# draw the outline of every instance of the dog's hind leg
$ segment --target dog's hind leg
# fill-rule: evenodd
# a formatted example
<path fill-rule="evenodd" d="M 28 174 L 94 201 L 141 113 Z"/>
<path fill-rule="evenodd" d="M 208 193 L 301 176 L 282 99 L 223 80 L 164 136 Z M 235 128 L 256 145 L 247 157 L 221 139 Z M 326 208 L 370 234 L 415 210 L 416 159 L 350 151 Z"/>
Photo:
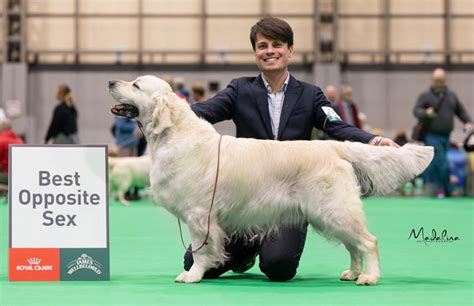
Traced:
<path fill-rule="evenodd" d="M 373 285 L 377 283 L 380 277 L 379 262 L 378 256 L 377 239 L 369 233 L 365 225 L 365 219 L 362 208 L 362 204 L 359 198 L 355 196 L 351 198 L 346 196 L 344 199 L 333 199 L 333 203 L 326 203 L 322 205 L 317 205 L 318 209 L 314 211 L 311 209 L 308 210 L 308 220 L 313 227 L 328 237 L 337 239 L 344 243 L 351 255 L 351 268 L 341 274 L 341 280 L 353 280 L 357 278 L 357 285 Z M 366 267 L 362 273 L 362 263 L 365 259 Z M 339 201 L 339 203 L 334 203 L 334 201 Z"/>
<path fill-rule="evenodd" d="M 126 206 L 130 205 L 129 204 L 129 201 L 125 199 L 125 195 L 123 191 L 121 190 L 117 192 L 117 200 L 122 204 Z"/>
<path fill-rule="evenodd" d="M 364 226 L 360 241 L 359 242 L 358 249 L 362 251 L 365 261 L 366 266 L 363 274 L 359 275 L 357 281 L 357 285 L 373 285 L 377 283 L 380 277 L 379 258 L 378 249 L 378 245 L 376 237 L 370 234 Z"/>
<path fill-rule="evenodd" d="M 351 258 L 351 262 L 350 269 L 343 272 L 342 273 L 340 277 L 340 280 L 347 281 L 351 281 L 356 280 L 361 273 L 362 273 L 363 265 L 363 258 L 361 252 L 350 244 L 346 243 L 345 246 L 348 251 L 349 251 Z"/>
<path fill-rule="evenodd" d="M 207 243 L 203 246 L 207 233 L 207 215 L 196 218 L 195 214 L 189 214 L 194 216 L 193 217 L 189 217 L 187 221 L 191 236 L 192 243 L 191 244 L 192 249 L 197 251 L 193 253 L 194 262 L 189 271 L 184 271 L 176 278 L 175 282 L 195 283 L 201 280 L 205 272 L 224 263 L 226 258 L 224 248 L 226 235 L 213 218 L 211 218 L 211 222 L 209 228 L 209 233 Z"/>

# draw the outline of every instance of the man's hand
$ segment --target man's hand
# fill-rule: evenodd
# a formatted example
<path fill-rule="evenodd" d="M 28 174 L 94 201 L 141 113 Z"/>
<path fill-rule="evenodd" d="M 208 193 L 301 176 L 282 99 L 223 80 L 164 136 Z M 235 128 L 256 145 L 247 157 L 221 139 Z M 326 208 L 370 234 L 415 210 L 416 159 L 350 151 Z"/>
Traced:
<path fill-rule="evenodd" d="M 430 118 L 433 118 L 436 114 L 433 107 L 428 107 L 426 110 L 426 116 Z"/>
<path fill-rule="evenodd" d="M 385 138 L 381 136 L 377 136 L 373 138 L 372 138 L 369 143 L 371 145 L 379 146 L 383 146 L 400 147 L 399 145 L 392 140 L 388 138 Z"/>

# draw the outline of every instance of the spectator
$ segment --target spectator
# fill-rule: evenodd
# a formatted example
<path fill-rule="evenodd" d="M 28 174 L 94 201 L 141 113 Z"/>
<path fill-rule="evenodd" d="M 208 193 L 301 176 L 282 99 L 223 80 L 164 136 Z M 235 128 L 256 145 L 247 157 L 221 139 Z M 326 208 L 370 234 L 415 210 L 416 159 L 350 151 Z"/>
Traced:
<path fill-rule="evenodd" d="M 474 130 L 466 130 L 467 134 L 467 135 L 464 141 L 464 148 L 466 152 L 467 160 L 467 168 L 466 191 L 466 195 L 470 197 L 474 197 Z"/>
<path fill-rule="evenodd" d="M 338 113 L 338 109 L 336 104 L 337 98 L 338 100 L 337 93 L 337 88 L 333 85 L 327 85 L 324 90 L 324 93 L 327 99 L 330 103 L 330 106 Z M 328 134 L 321 130 L 316 128 L 313 128 L 312 133 L 311 140 L 316 140 L 314 139 L 323 140 L 330 140 L 332 139 Z"/>
<path fill-rule="evenodd" d="M 164 75 L 162 79 L 168 83 L 174 92 L 176 92 L 176 85 L 174 79 L 171 75 Z"/>
<path fill-rule="evenodd" d="M 136 121 L 128 118 L 122 117 L 116 117 L 112 130 L 115 137 L 115 143 L 118 148 L 118 157 L 133 156 L 137 156 L 138 145 L 139 143 L 139 139 L 137 136 L 137 131 L 138 127 Z"/>
<path fill-rule="evenodd" d="M 395 135 L 394 142 L 401 146 L 406 145 L 404 144 L 408 143 L 408 138 L 405 131 L 406 130 L 400 129 L 396 131 Z"/>
<path fill-rule="evenodd" d="M 9 119 L 5 118 L 0 120 L 0 184 L 8 185 L 9 156 L 9 144 L 22 144 L 23 140 L 15 134 L 11 127 L 11 123 Z"/>
<path fill-rule="evenodd" d="M 351 86 L 346 85 L 341 86 L 341 98 L 337 104 L 337 112 L 341 117 L 343 121 L 358 128 L 362 128 L 358 118 L 358 110 L 356 105 L 353 100 L 352 95 L 353 90 Z"/>
<path fill-rule="evenodd" d="M 453 130 L 455 115 L 464 122 L 466 130 L 472 128 L 472 121 L 464 106 L 459 100 L 455 93 L 446 87 L 446 74 L 443 69 L 439 68 L 434 70 L 432 77 L 432 83 L 430 88 L 419 96 L 414 111 L 414 115 L 421 121 L 427 121 L 427 132 L 422 141 L 427 145 L 434 147 L 435 154 L 432 162 L 422 175 L 425 183 L 429 185 L 431 189 L 430 193 L 434 193 L 438 198 L 443 198 L 450 195 L 451 191 L 449 177 L 449 166 L 447 156 L 450 135 Z"/>
<path fill-rule="evenodd" d="M 66 84 L 62 84 L 57 87 L 56 98 L 59 103 L 54 110 L 52 119 L 43 143 L 47 143 L 52 139 L 53 144 L 75 144 L 79 143 L 77 123 L 78 114 L 70 88 Z"/>
<path fill-rule="evenodd" d="M 186 88 L 184 79 L 182 77 L 178 77 L 174 79 L 174 81 L 176 88 L 176 92 L 179 96 L 183 98 L 189 103 L 190 103 L 190 93 L 188 89 Z"/>
<path fill-rule="evenodd" d="M 208 98 L 206 94 L 204 84 L 200 82 L 197 82 L 193 84 L 191 88 L 191 95 L 193 103 L 196 103 L 205 102 Z"/>
<path fill-rule="evenodd" d="M 338 99 L 337 92 L 337 88 L 333 85 L 328 85 L 327 87 L 326 85 L 324 92 L 326 97 L 328 101 L 332 103 L 336 103 Z"/>

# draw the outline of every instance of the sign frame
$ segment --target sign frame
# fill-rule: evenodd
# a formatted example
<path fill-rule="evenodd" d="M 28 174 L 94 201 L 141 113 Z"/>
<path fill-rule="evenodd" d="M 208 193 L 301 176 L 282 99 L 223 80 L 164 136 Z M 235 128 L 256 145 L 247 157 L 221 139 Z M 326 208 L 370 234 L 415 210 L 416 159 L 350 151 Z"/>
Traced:
<path fill-rule="evenodd" d="M 9 146 L 9 174 L 8 198 L 9 204 L 9 281 L 101 281 L 110 280 L 110 232 L 109 209 L 109 184 L 108 161 L 108 145 L 86 145 L 66 144 L 50 145 L 16 144 Z M 23 245 L 15 247 L 14 242 L 13 223 L 14 211 L 12 186 L 13 180 L 13 151 L 15 147 L 30 148 L 46 148 L 50 149 L 59 148 L 64 150 L 81 148 L 86 153 L 89 148 L 103 149 L 105 159 L 102 165 L 100 156 L 94 156 L 95 160 L 100 162 L 100 168 L 104 165 L 103 173 L 99 177 L 100 181 L 103 177 L 106 183 L 99 188 L 105 197 L 99 202 L 101 209 L 105 204 L 105 214 L 101 213 L 100 219 L 105 217 L 105 222 L 99 227 L 105 226 L 105 240 L 100 240 L 100 247 L 92 246 L 88 247 L 83 245 L 76 247 L 65 246 L 59 247 L 39 247 L 35 246 L 29 247 Z M 42 263 L 42 257 L 33 255 L 36 253 L 43 254 L 45 258 Z M 65 204 L 60 211 L 67 211 L 67 207 L 72 210 Z M 60 231 L 62 227 L 60 227 L 50 231 Z M 83 208 L 71 207 L 79 211 Z M 53 262 L 47 265 L 48 259 Z M 93 150 L 91 154 L 97 154 Z M 87 161 L 82 162 L 87 165 Z M 92 164 L 91 169 L 95 169 Z M 64 239 L 60 236 L 59 240 Z"/>

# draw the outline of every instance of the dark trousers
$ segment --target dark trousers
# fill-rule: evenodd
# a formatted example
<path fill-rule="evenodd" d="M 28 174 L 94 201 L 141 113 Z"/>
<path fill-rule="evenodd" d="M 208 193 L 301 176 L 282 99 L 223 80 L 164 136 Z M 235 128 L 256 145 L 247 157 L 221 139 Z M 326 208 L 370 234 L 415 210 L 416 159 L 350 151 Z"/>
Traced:
<path fill-rule="evenodd" d="M 433 160 L 426 170 L 422 173 L 422 177 L 426 183 L 431 183 L 436 189 L 440 189 L 449 194 L 452 190 L 449 179 L 450 173 L 449 167 L 449 163 L 447 157 L 448 150 L 449 144 L 449 137 L 435 134 L 428 133 L 425 137 L 424 140 L 425 145 L 434 147 L 434 156 Z"/>
<path fill-rule="evenodd" d="M 284 227 L 278 232 L 267 237 L 260 243 L 258 238 L 251 242 L 246 239 L 240 238 L 236 238 L 231 240 L 226 244 L 225 249 L 229 259 L 222 265 L 216 268 L 211 269 L 205 273 L 204 278 L 216 278 L 226 272 L 247 264 L 254 259 L 256 255 L 259 255 L 260 264 L 259 265 L 261 271 L 272 281 L 286 281 L 291 279 L 295 276 L 303 250 L 307 231 L 307 224 L 300 226 Z M 184 257 L 184 267 L 187 272 L 193 264 L 193 258 L 189 248 Z"/>

